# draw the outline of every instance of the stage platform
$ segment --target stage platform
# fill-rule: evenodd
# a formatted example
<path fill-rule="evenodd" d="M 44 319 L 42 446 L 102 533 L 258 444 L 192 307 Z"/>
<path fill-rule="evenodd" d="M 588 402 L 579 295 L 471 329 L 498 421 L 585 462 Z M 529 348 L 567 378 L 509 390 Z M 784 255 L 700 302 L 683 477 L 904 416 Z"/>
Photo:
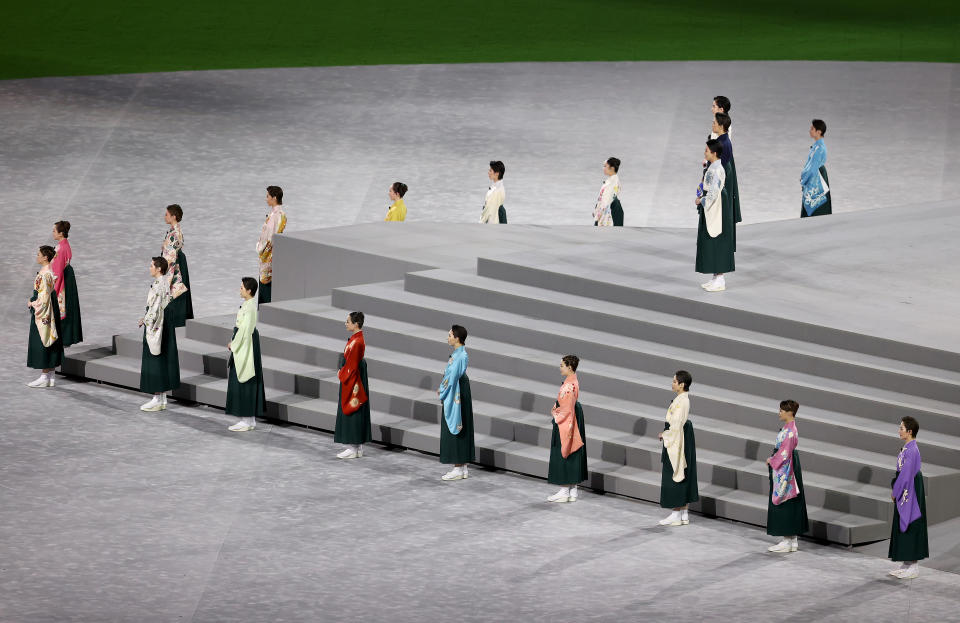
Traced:
<path fill-rule="evenodd" d="M 842 544 L 859 544 L 888 538 L 892 511 L 888 485 L 895 471 L 898 418 L 913 414 L 919 421 L 930 518 L 933 523 L 960 517 L 960 413 L 960 330 L 954 322 L 960 307 L 948 258 L 960 227 L 957 201 L 745 226 L 738 235 L 737 272 L 728 276 L 726 293 L 705 293 L 693 271 L 694 230 L 409 223 L 378 223 L 291 233 L 276 242 L 274 303 L 260 307 L 260 325 L 270 418 L 332 431 L 337 396 L 336 361 L 347 336 L 342 324 L 348 311 L 364 310 L 375 441 L 434 453 L 438 452 L 440 412 L 435 393 L 448 353 L 445 334 L 453 322 L 467 326 L 479 463 L 539 477 L 546 475 L 551 427 L 549 414 L 560 380 L 557 368 L 562 354 L 578 353 L 590 460 L 590 488 L 647 500 L 659 500 L 660 454 L 658 442 L 673 372 L 683 367 L 693 374 L 691 418 L 696 426 L 701 497 L 695 511 L 764 526 L 768 488 L 765 461 L 778 429 L 778 400 L 797 399 L 806 491 L 814 537 Z M 174 396 L 221 407 L 225 399 L 227 350 L 233 315 L 193 319 L 178 335 L 184 384 Z M 135 333 L 115 336 L 112 346 L 70 352 L 66 373 L 136 388 L 142 339 Z"/>

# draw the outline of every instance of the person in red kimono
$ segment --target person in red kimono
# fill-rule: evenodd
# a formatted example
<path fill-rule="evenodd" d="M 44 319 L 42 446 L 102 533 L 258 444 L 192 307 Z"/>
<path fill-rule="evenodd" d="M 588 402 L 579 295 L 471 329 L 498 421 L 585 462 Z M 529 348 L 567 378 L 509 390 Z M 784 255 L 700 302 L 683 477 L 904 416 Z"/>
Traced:
<path fill-rule="evenodd" d="M 338 378 L 340 382 L 339 397 L 334 442 L 346 444 L 346 448 L 336 456 L 342 459 L 355 459 L 363 456 L 363 444 L 372 440 L 369 399 L 368 394 L 369 388 L 366 362 L 364 358 L 365 344 L 362 328 L 364 323 L 364 313 L 351 311 L 344 325 L 351 335 L 339 360 Z"/>

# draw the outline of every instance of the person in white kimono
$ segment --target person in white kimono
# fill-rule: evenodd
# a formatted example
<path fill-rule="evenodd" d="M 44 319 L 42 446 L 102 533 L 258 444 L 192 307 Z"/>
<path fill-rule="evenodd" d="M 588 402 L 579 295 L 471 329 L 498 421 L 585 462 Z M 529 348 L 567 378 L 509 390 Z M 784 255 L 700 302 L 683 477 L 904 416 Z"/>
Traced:
<path fill-rule="evenodd" d="M 606 160 L 603 166 L 603 172 L 607 176 L 603 183 L 593 211 L 594 226 L 612 226 L 618 223 L 622 226 L 622 207 L 619 211 L 619 219 L 615 218 L 614 209 L 619 207 L 620 180 L 618 174 L 620 160 L 612 156 Z"/>
<path fill-rule="evenodd" d="M 725 291 L 725 282 L 724 273 L 735 271 L 733 229 L 735 225 L 732 202 L 726 189 L 726 174 L 721 161 L 722 146 L 718 140 L 709 140 L 704 152 L 706 160 L 710 163 L 704 174 L 704 178 L 698 189 L 695 202 L 698 207 L 699 217 L 695 270 L 700 273 L 713 275 L 712 279 L 701 286 L 709 292 Z"/>
<path fill-rule="evenodd" d="M 178 388 L 180 383 L 178 356 L 175 332 L 176 327 L 172 324 L 172 320 L 165 312 L 171 299 L 170 284 L 166 276 L 169 267 L 166 259 L 161 256 L 153 257 L 149 267 L 150 273 L 154 280 L 149 291 L 144 315 L 137 324 L 144 329 L 140 381 L 140 391 L 153 394 L 152 400 L 140 407 L 144 411 L 158 411 L 167 409 L 167 392 Z"/>
<path fill-rule="evenodd" d="M 258 304 L 272 302 L 272 277 L 273 239 L 275 235 L 283 233 L 287 222 L 287 217 L 282 205 L 283 191 L 279 186 L 267 186 L 266 201 L 271 210 L 266 216 L 257 245 L 257 250 L 259 261 L 259 273 Z"/>
<path fill-rule="evenodd" d="M 503 183 L 503 179 L 505 172 L 505 166 L 503 162 L 499 161 L 491 161 L 489 164 L 488 177 L 491 183 L 486 194 L 481 216 L 480 221 L 481 224 L 497 224 L 506 221 L 505 209 L 501 211 L 504 205 L 505 197 L 505 192 Z"/>

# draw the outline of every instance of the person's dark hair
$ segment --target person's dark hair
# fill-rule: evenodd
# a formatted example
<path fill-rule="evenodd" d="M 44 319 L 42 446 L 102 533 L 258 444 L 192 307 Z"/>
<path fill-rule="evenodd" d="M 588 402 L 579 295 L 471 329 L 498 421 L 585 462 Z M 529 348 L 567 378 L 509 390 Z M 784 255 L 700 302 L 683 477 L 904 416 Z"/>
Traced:
<path fill-rule="evenodd" d="M 467 337 L 468 333 L 466 329 L 462 326 L 458 325 L 454 325 L 450 328 L 453 335 L 461 344 L 465 344 Z"/>
<path fill-rule="evenodd" d="M 258 289 L 259 283 L 258 279 L 251 277 L 242 277 L 242 283 L 243 287 L 252 295 L 256 295 Z"/>
<path fill-rule="evenodd" d="M 282 205 L 283 191 L 279 186 L 275 186 L 271 185 L 266 188 L 267 194 L 272 197 L 276 200 L 278 204 Z"/>
<path fill-rule="evenodd" d="M 176 204 L 172 204 L 167 206 L 166 210 L 169 214 L 175 218 L 178 223 L 182 221 L 183 215 L 183 211 L 180 205 Z"/>
<path fill-rule="evenodd" d="M 39 252 L 49 263 L 53 260 L 56 254 L 55 249 L 51 246 L 47 245 L 43 245 L 39 247 Z"/>
<path fill-rule="evenodd" d="M 54 226 L 56 229 L 64 238 L 68 238 L 69 232 L 71 226 L 69 221 L 63 220 L 55 222 Z"/>
<path fill-rule="evenodd" d="M 408 189 L 407 185 L 401 182 L 394 182 L 391 187 L 394 192 L 400 197 L 403 198 Z"/>
<path fill-rule="evenodd" d="M 677 382 L 683 386 L 684 391 L 689 391 L 690 387 L 692 384 L 692 377 L 690 373 L 684 370 L 679 370 L 674 375 L 677 380 Z"/>
<path fill-rule="evenodd" d="M 824 121 L 819 119 L 813 119 L 811 123 L 813 127 L 821 133 L 821 137 L 825 135 L 827 127 Z"/>
<path fill-rule="evenodd" d="M 489 166 L 498 176 L 498 180 L 502 180 L 505 174 L 505 164 L 501 161 L 490 161 Z"/>
<path fill-rule="evenodd" d="M 364 322 L 364 313 L 359 311 L 349 312 L 349 318 L 351 322 L 355 324 L 362 329 Z"/>
<path fill-rule="evenodd" d="M 731 120 L 730 116 L 726 113 L 720 112 L 722 113 L 715 113 L 715 119 L 718 124 L 723 128 L 724 132 L 730 131 Z"/>
<path fill-rule="evenodd" d="M 706 142 L 707 148 L 714 154 L 718 157 L 718 158 L 722 156 L 723 151 L 723 147 L 719 140 L 715 139 L 711 139 Z"/>
<path fill-rule="evenodd" d="M 792 413 L 795 418 L 799 409 L 799 403 L 793 400 L 784 400 L 780 402 L 780 410 Z"/>
<path fill-rule="evenodd" d="M 729 113 L 731 109 L 731 103 L 729 99 L 725 96 L 715 96 L 713 100 L 716 105 L 724 111 L 722 112 Z"/>
<path fill-rule="evenodd" d="M 912 437 L 916 438 L 919 431 L 919 424 L 917 420 L 911 416 L 904 416 L 901 420 L 906 430 L 910 432 Z"/>
<path fill-rule="evenodd" d="M 617 158 L 611 157 L 606 160 L 606 162 L 609 166 L 614 169 L 615 173 L 618 172 L 621 161 Z"/>
<path fill-rule="evenodd" d="M 566 355 L 562 357 L 562 363 L 567 366 L 572 370 L 576 372 L 579 362 L 579 357 L 575 355 Z"/>
<path fill-rule="evenodd" d="M 167 272 L 169 267 L 167 260 L 161 256 L 157 256 L 152 258 L 152 262 L 160 271 L 164 276 Z"/>

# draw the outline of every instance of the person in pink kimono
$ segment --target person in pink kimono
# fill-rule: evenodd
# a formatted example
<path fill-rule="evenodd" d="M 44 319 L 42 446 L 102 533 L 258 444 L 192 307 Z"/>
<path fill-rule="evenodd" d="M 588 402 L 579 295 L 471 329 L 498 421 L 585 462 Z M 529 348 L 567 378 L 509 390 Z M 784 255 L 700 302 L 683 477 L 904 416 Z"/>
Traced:
<path fill-rule="evenodd" d="M 768 502 L 767 533 L 772 536 L 779 536 L 783 539 L 777 544 L 768 548 L 768 551 L 776 553 L 789 553 L 798 551 L 798 536 L 808 531 L 809 527 L 799 457 L 797 450 L 799 439 L 795 420 L 799 405 L 795 400 L 785 400 L 780 403 L 779 418 L 783 425 L 779 432 L 772 455 L 767 460 L 770 482 L 770 497 Z"/>
<path fill-rule="evenodd" d="M 576 372 L 580 359 L 574 355 L 567 355 L 562 358 L 560 371 L 564 378 L 555 405 L 551 411 L 553 429 L 548 474 L 548 483 L 561 485 L 559 491 L 547 499 L 548 502 L 575 502 L 578 498 L 578 484 L 587 479 L 586 441 L 583 412 L 579 400 L 579 383 Z"/>

